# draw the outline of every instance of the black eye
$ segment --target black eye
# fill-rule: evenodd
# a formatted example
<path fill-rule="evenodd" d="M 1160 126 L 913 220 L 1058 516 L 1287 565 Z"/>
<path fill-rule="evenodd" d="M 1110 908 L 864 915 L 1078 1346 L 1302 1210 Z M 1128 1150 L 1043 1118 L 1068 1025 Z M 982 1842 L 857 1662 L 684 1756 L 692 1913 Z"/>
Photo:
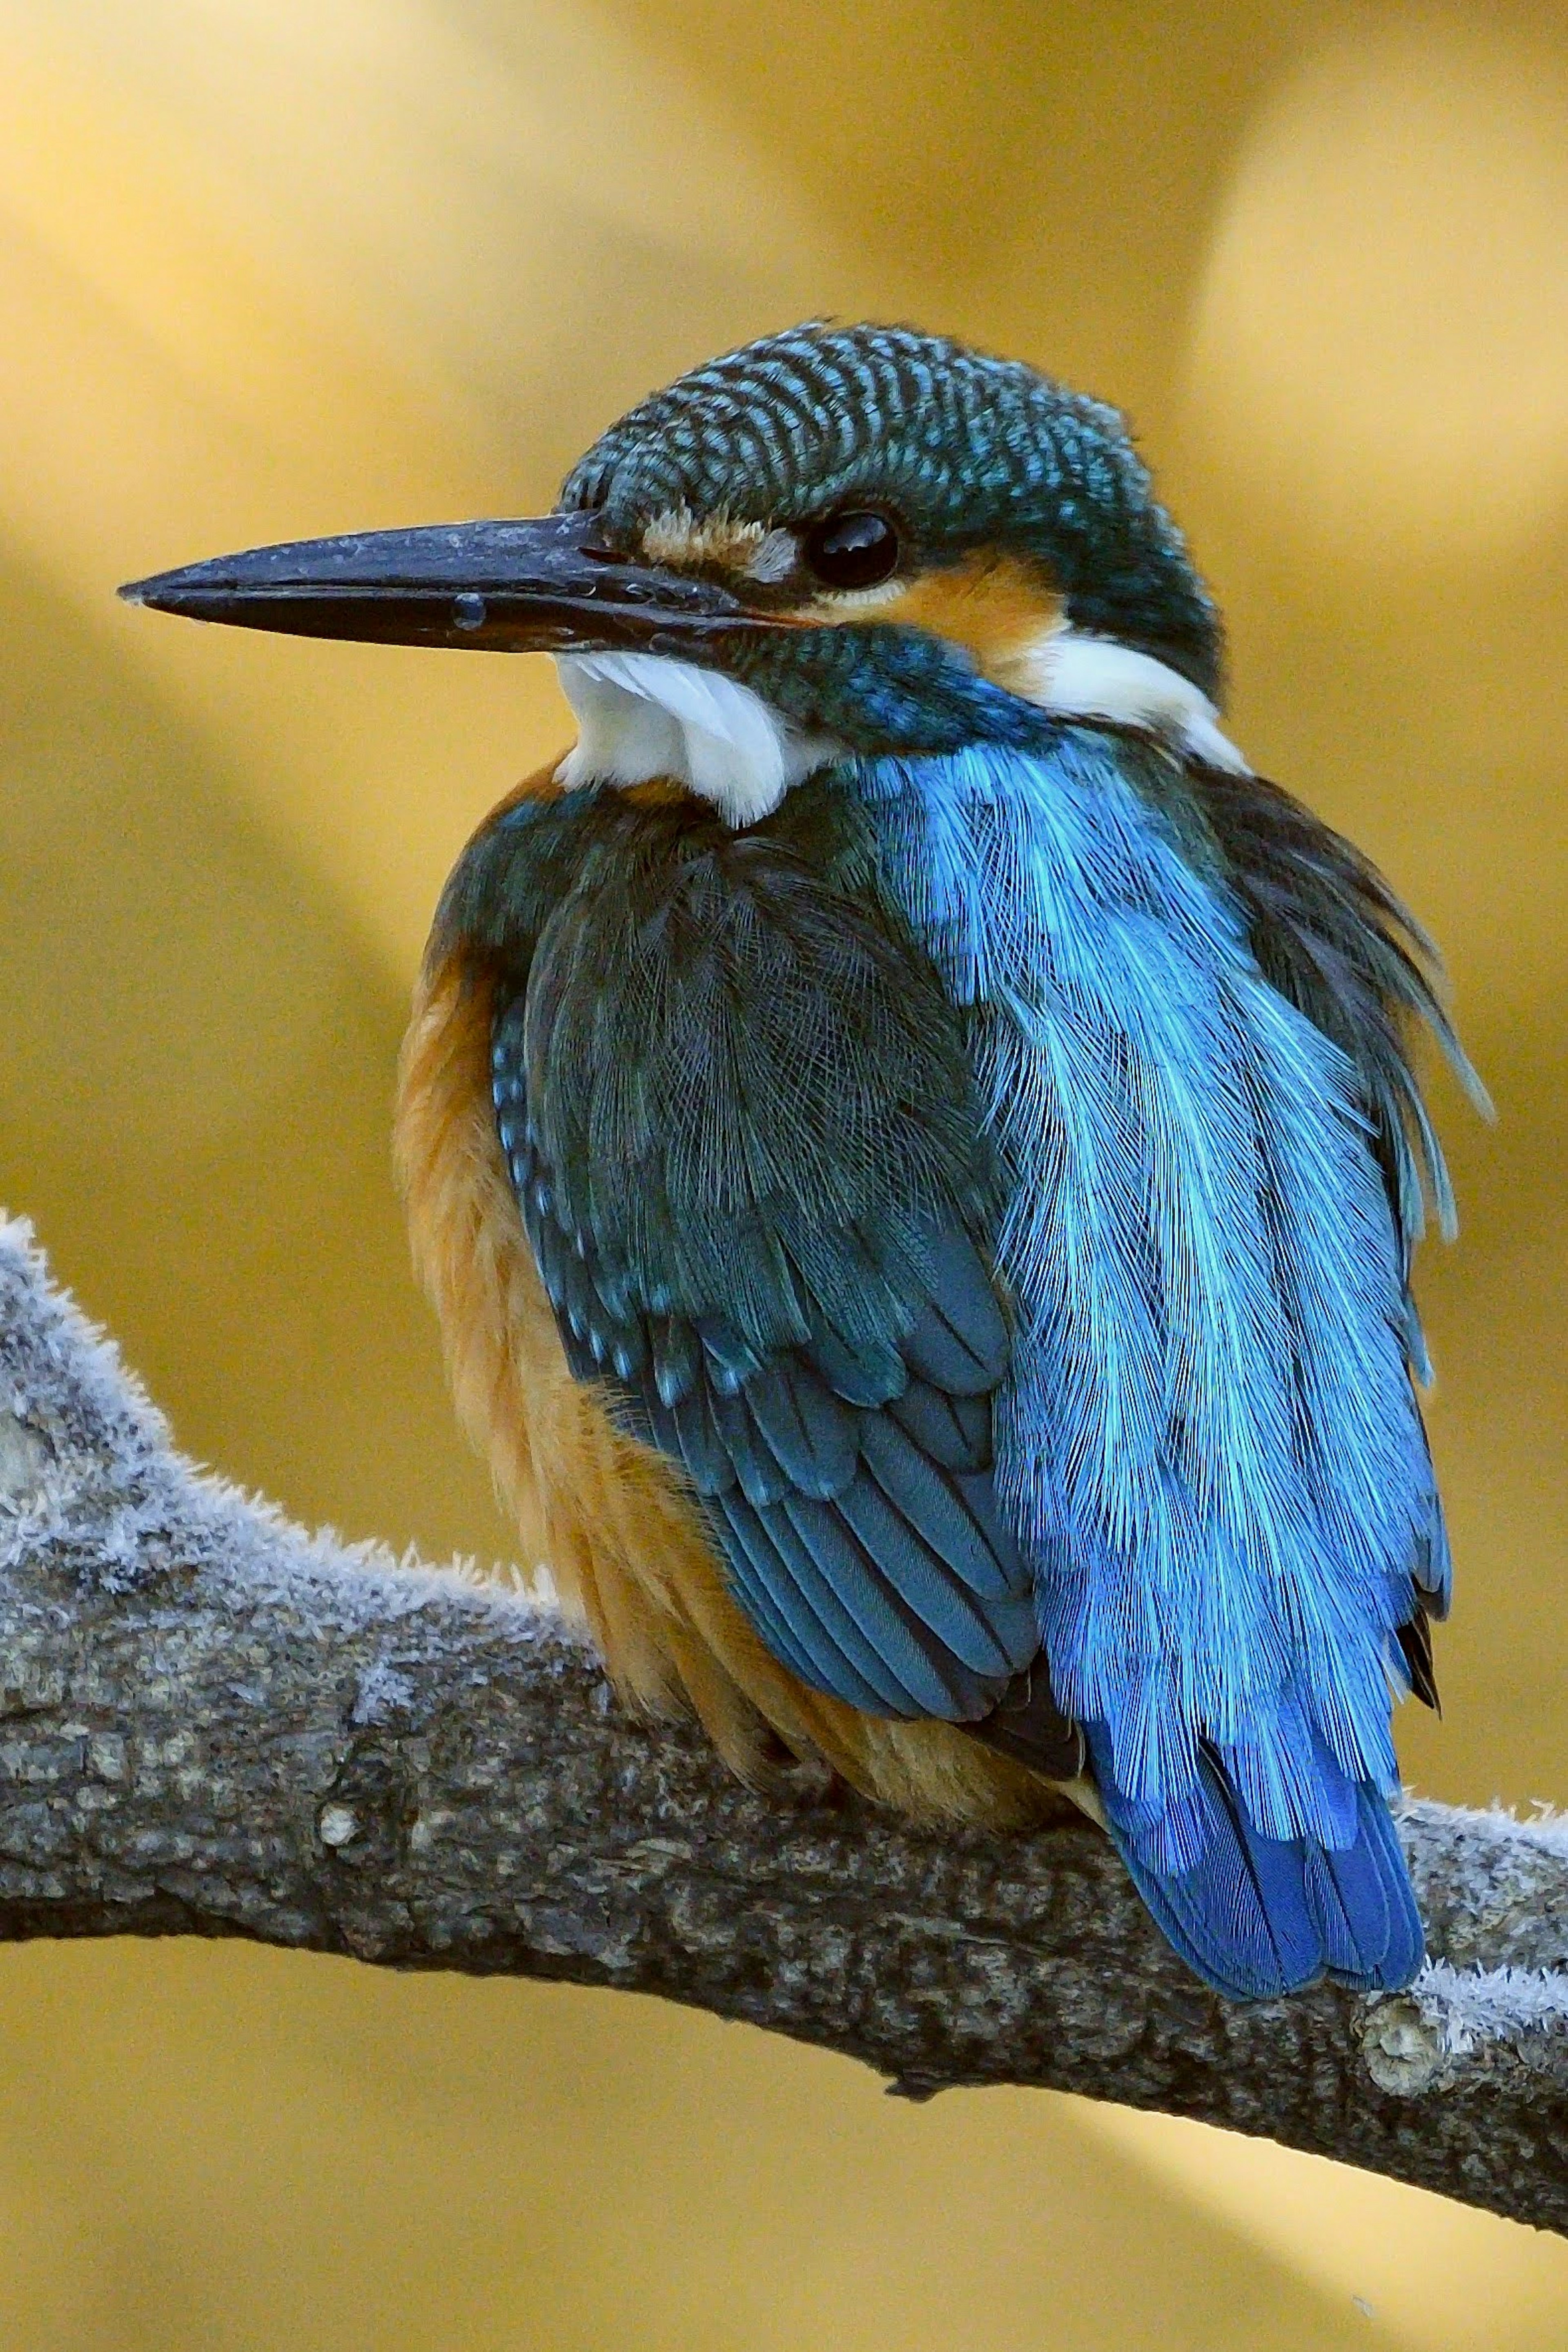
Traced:
<path fill-rule="evenodd" d="M 886 581 L 897 568 L 900 552 L 898 534 L 890 522 L 881 514 L 868 510 L 845 510 L 814 524 L 802 543 L 805 563 L 818 579 L 830 588 L 850 590 L 869 588 Z"/>

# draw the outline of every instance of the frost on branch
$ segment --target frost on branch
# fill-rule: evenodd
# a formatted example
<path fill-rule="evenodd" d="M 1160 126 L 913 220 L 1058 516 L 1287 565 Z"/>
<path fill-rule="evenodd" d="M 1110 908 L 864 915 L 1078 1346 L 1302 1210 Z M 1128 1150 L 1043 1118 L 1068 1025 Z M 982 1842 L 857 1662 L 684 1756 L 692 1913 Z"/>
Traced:
<path fill-rule="evenodd" d="M 112 1351 L 50 1287 L 25 1226 L 0 1223 L 0 1936 L 226 1933 L 378 1962 L 554 1978 L 658 1993 L 862 2058 L 909 2095 L 997 2081 L 1065 2088 L 1268 2136 L 1544 2225 L 1568 2230 L 1568 1823 L 1414 1803 L 1404 1824 L 1434 1959 L 1412 1993 L 1372 2004 L 1329 1988 L 1290 2002 L 1231 2008 L 1194 1982 L 1155 1934 L 1107 1844 L 1085 1824 L 1016 1838 L 916 1834 L 853 1801 L 739 1789 L 687 1726 L 626 1718 L 576 1637 L 552 1613 L 510 1591 L 303 1532 L 183 1461 Z"/>

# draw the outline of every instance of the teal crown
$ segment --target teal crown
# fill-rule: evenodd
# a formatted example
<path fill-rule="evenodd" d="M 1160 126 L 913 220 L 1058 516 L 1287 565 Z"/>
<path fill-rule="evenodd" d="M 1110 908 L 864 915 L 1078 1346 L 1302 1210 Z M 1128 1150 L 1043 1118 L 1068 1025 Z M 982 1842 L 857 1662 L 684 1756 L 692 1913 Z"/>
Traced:
<path fill-rule="evenodd" d="M 915 569 L 955 564 L 986 546 L 1034 560 L 1063 598 L 1070 625 L 1152 655 L 1215 698 L 1222 662 L 1219 622 L 1177 527 L 1158 500 L 1121 414 L 1031 369 L 908 328 L 813 322 L 759 340 L 699 368 L 638 404 L 603 435 L 567 477 L 560 506 L 599 510 L 611 532 L 629 536 L 651 516 L 672 511 L 797 526 L 837 509 L 872 506 L 897 517 Z"/>

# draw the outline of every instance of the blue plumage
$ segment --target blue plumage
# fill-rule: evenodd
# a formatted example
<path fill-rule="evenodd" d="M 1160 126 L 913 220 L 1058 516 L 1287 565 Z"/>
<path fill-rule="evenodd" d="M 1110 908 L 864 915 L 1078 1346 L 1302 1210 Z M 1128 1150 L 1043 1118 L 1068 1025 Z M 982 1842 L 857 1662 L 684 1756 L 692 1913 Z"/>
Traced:
<path fill-rule="evenodd" d="M 509 961 L 492 1018 L 491 1091 L 511 1179 L 572 1366 L 583 1379 L 611 1380 L 627 1425 L 676 1458 L 704 1504 L 740 1600 L 768 1643 L 803 1681 L 860 1709 L 915 1721 L 982 1722 L 1039 1650 L 1033 1574 L 994 1488 L 993 1414 L 1014 1349 L 993 1270 L 997 1180 L 954 1007 L 931 962 L 876 885 L 874 824 L 844 779 L 802 788 L 778 817 L 743 835 L 688 807 L 653 817 L 593 791 L 513 811 L 460 869 L 449 913 L 472 940 L 505 940 Z M 1078 1769 L 1079 1735 L 1058 1717 L 1047 1763 Z"/>
<path fill-rule="evenodd" d="M 1327 1971 L 1354 1983 L 1403 1982 L 1419 1957 L 1419 1929 L 1384 1800 L 1395 1785 L 1388 1697 L 1417 1572 L 1443 1554 L 1439 1508 L 1405 1354 L 1410 1318 L 1401 1235 L 1377 1160 L 1361 1074 L 1351 1058 L 1263 978 L 1235 895 L 1191 864 L 1160 801 L 1183 788 L 1157 753 L 1095 730 L 1065 729 L 1055 751 L 1031 759 L 989 744 L 944 760 L 862 761 L 853 785 L 875 809 L 894 887 L 966 1020 L 987 1121 L 1011 1178 L 996 1254 L 1018 1325 L 1012 1373 L 997 1400 L 999 1489 L 1036 1571 L 1040 1623 L 1058 1700 L 1084 1724 L 1109 1822 L 1152 1910 L 1200 1971 L 1232 1992 L 1281 1991 Z"/>
<path fill-rule="evenodd" d="M 1272 1838 L 1263 1832 L 1211 1750 L 1199 1750 L 1194 1814 L 1202 1843 L 1190 1868 L 1173 1871 L 1151 1866 L 1142 1843 L 1123 1813 L 1104 1736 L 1091 1727 L 1089 1743 L 1110 1827 L 1142 1895 L 1170 1941 L 1199 1975 L 1235 1998 L 1258 1998 L 1299 1990 L 1326 1974 L 1361 1991 L 1396 1989 L 1409 1982 L 1424 1957 L 1422 1929 L 1404 1858 L 1384 1794 L 1368 1782 L 1352 1783 L 1321 1738 L 1314 1743 L 1313 1768 L 1321 1783 L 1345 1798 L 1343 1832 L 1337 1845 L 1320 1837 Z"/>
<path fill-rule="evenodd" d="M 1408 1361 L 1420 1347 L 1405 1285 L 1412 1192 L 1438 1180 L 1428 1134 L 1405 1141 L 1404 1057 L 1307 1014 L 1285 964 L 1311 928 L 1273 866 L 1273 944 L 1218 842 L 1236 816 L 1168 751 L 1100 728 L 1058 726 L 1028 751 L 989 741 L 953 754 L 845 762 L 741 836 L 689 806 L 657 818 L 595 792 L 511 812 L 456 884 L 447 919 L 508 948 L 492 1056 L 499 1124 L 542 1272 L 581 1377 L 615 1380 L 633 1427 L 677 1458 L 705 1503 L 742 1607 L 799 1678 L 869 1713 L 956 1721 L 1047 1769 L 1073 1770 L 1082 1736 L 1110 1826 L 1154 1916 L 1193 1967 L 1232 1995 L 1279 1993 L 1329 1975 L 1365 1987 L 1403 1982 L 1419 1960 L 1419 1927 L 1385 1801 L 1396 1783 L 1388 1712 L 1422 1609 L 1442 1606 L 1447 1553 Z M 1342 952 L 1386 978 L 1387 936 L 1363 917 Z M 1352 891 L 1373 887 L 1321 830 L 1313 845 Z"/>

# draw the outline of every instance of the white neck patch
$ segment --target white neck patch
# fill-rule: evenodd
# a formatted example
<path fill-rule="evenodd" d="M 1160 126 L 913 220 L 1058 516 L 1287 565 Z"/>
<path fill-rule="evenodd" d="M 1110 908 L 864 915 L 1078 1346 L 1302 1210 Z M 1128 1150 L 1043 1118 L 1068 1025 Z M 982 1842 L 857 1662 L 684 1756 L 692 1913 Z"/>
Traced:
<path fill-rule="evenodd" d="M 600 782 L 626 787 L 665 778 L 710 802 L 733 828 L 752 824 L 777 809 L 789 789 L 846 752 L 833 736 L 802 730 L 749 688 L 714 669 L 643 653 L 596 652 L 556 656 L 560 681 L 579 722 L 579 740 L 557 772 L 567 788 Z M 1003 685 L 1019 696 L 1061 716 L 1138 727 L 1166 740 L 1179 752 L 1236 773 L 1250 773 L 1247 762 L 1222 731 L 1215 706 L 1190 681 L 1153 657 L 1116 642 L 1056 625 L 1009 661 Z"/>
<path fill-rule="evenodd" d="M 1251 773 L 1248 762 L 1221 730 L 1216 707 L 1191 681 L 1154 657 L 1110 639 L 1079 632 L 1058 623 L 1009 661 L 1002 684 L 1039 707 L 1068 716 L 1139 727 L 1167 740 L 1179 751 L 1235 773 Z"/>
<path fill-rule="evenodd" d="M 579 721 L 580 739 L 557 772 L 568 788 L 595 781 L 627 786 L 658 778 L 670 780 L 711 803 L 732 827 L 747 826 L 772 813 L 795 783 L 844 752 L 834 738 L 800 730 L 752 689 L 721 672 L 663 656 L 637 653 L 597 652 L 556 656 L 561 683 Z"/>

